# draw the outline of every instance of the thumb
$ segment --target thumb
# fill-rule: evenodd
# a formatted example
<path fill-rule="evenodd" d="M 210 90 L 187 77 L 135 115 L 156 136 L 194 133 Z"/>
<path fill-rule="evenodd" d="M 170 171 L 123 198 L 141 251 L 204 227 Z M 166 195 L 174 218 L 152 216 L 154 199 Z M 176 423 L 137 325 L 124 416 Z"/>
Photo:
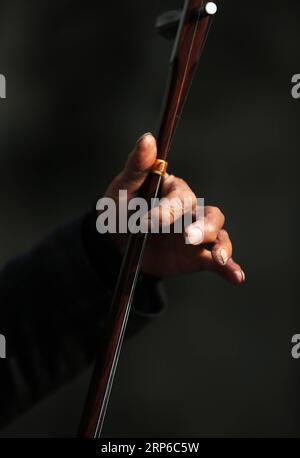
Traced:
<path fill-rule="evenodd" d="M 154 137 L 151 133 L 146 133 L 138 139 L 134 148 L 130 154 L 122 172 L 113 181 L 110 186 L 110 190 L 109 194 L 116 194 L 121 189 L 127 190 L 129 196 L 137 192 L 145 180 L 156 158 L 157 154 L 156 141 Z"/>

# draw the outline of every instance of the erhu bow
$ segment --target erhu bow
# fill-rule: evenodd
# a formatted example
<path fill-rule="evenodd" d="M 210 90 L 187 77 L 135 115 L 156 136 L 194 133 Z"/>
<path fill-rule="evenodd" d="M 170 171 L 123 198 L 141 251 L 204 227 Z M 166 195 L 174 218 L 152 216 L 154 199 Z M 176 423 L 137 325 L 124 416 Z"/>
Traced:
<path fill-rule="evenodd" d="M 217 10 L 217 4 L 203 0 L 186 0 L 183 10 L 179 15 L 177 11 L 163 15 L 157 22 L 157 27 L 164 36 L 172 37 L 177 30 L 176 38 L 170 62 L 171 66 L 170 77 L 160 124 L 157 137 L 157 160 L 142 187 L 140 195 L 148 201 L 158 196 L 162 178 L 166 172 L 168 155 L 178 121 L 180 117 L 197 65 L 203 49 L 212 19 Z M 126 249 L 103 337 L 100 342 L 93 375 L 90 385 L 79 430 L 79 437 L 92 438 L 100 437 L 102 427 L 125 332 L 135 288 L 141 265 L 148 234 L 131 234 Z"/>

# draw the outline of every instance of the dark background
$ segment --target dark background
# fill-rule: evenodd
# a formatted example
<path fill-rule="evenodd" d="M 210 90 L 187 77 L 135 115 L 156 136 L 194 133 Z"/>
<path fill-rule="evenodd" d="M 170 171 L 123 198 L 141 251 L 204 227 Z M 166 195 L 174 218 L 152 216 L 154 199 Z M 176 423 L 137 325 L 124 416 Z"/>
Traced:
<path fill-rule="evenodd" d="M 226 226 L 235 244 L 235 257 L 244 267 L 248 281 L 242 288 L 235 288 L 208 273 L 166 280 L 169 299 L 168 311 L 143 332 L 125 343 L 103 434 L 110 437 L 267 436 L 300 436 L 300 362 L 291 359 L 291 336 L 300 332 L 300 311 L 297 299 L 298 259 L 297 206 L 300 102 L 291 98 L 291 76 L 300 72 L 299 41 L 300 3 L 295 0 L 254 3 L 227 0 L 219 3 L 219 14 L 214 23 L 172 152 L 170 170 L 190 183 L 198 196 L 204 196 L 207 203 L 219 206 L 227 216 Z M 171 44 L 156 35 L 153 26 L 157 15 L 167 9 L 181 7 L 181 1 L 150 1 L 105 2 L 2 0 L 0 8 L 0 72 L 7 77 L 7 100 L 0 100 L 0 199 L 1 217 L 0 236 L 1 264 L 46 235 L 51 228 L 84 212 L 102 194 L 111 178 L 118 172 L 137 137 L 146 131 L 155 131 L 164 89 Z M 74 436 L 90 377 L 86 373 L 9 426 L 1 436 Z"/>

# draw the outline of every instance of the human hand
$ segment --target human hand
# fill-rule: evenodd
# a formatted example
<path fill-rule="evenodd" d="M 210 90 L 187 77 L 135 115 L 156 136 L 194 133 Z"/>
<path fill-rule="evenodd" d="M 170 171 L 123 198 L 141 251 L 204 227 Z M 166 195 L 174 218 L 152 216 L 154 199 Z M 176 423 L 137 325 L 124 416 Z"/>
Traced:
<path fill-rule="evenodd" d="M 211 271 L 220 275 L 225 279 L 234 284 L 242 284 L 245 280 L 245 275 L 239 264 L 234 261 L 232 257 L 233 248 L 229 235 L 224 229 L 225 216 L 217 207 L 207 206 L 204 209 L 204 222 L 196 221 L 186 227 L 183 234 L 171 233 L 150 234 L 146 246 L 142 268 L 143 272 L 155 276 L 164 276 L 205 271 Z M 152 167 L 157 155 L 157 151 L 155 138 L 150 134 L 146 134 L 137 141 L 134 149 L 129 156 L 124 168 L 118 176 L 112 181 L 107 190 L 105 197 L 110 197 L 119 205 L 119 190 L 127 190 L 128 201 L 137 196 L 140 189 Z M 185 181 L 173 175 L 169 175 L 162 179 L 161 196 L 171 202 L 176 202 L 168 207 L 170 225 L 174 223 L 175 219 L 182 217 L 184 199 L 190 198 L 196 206 L 196 196 Z M 124 250 L 128 235 L 122 234 L 111 235 L 122 253 Z M 161 211 L 157 217 L 161 218 Z M 186 244 L 186 237 L 190 243 Z"/>

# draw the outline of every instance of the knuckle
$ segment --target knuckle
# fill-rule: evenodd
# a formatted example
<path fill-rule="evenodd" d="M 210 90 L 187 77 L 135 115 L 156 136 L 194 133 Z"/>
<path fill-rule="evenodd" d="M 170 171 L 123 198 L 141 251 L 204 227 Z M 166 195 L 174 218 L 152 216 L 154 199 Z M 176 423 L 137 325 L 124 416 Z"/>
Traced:
<path fill-rule="evenodd" d="M 170 174 L 166 177 L 166 181 L 171 182 L 169 183 L 174 183 L 176 180 L 176 178 L 174 174 Z"/>
<path fill-rule="evenodd" d="M 210 223 L 205 224 L 205 231 L 206 237 L 210 242 L 215 241 L 218 235 L 218 230 L 216 226 L 213 222 L 208 222 Z"/>
<path fill-rule="evenodd" d="M 183 198 L 184 206 L 184 210 L 185 212 L 189 212 L 194 211 L 197 205 L 197 200 L 196 196 L 193 191 L 189 190 L 188 192 L 184 193 Z"/>
<path fill-rule="evenodd" d="M 221 211 L 220 210 L 217 206 L 212 206 L 210 205 L 205 207 L 207 211 L 213 214 L 217 214 Z"/>
<path fill-rule="evenodd" d="M 174 196 L 169 202 L 169 210 L 171 217 L 172 221 L 174 221 L 182 215 L 183 209 L 183 202 L 180 196 Z"/>
<path fill-rule="evenodd" d="M 174 207 L 172 206 L 171 205 L 169 211 L 170 219 L 171 223 L 173 221 L 175 221 L 176 217 L 176 212 Z"/>
<path fill-rule="evenodd" d="M 178 196 L 174 196 L 170 201 L 170 207 L 176 210 L 176 209 L 181 210 L 183 206 L 183 200 L 181 196 L 179 194 Z"/>
<path fill-rule="evenodd" d="M 223 222 L 225 222 L 225 216 L 221 209 L 219 207 L 215 206 L 208 206 L 210 207 L 205 207 L 212 213 L 212 217 L 215 218 L 219 218 L 223 219 Z"/>
<path fill-rule="evenodd" d="M 227 231 L 228 230 L 222 229 L 219 232 L 219 236 L 223 239 L 230 239 L 229 235 Z"/>
<path fill-rule="evenodd" d="M 181 196 L 182 201 L 185 198 L 191 199 L 194 203 L 197 199 L 195 194 L 189 186 L 184 180 L 180 178 L 176 178 L 174 182 L 174 185 L 172 191 L 180 196 Z"/>
<path fill-rule="evenodd" d="M 221 215 L 223 214 L 220 208 L 216 206 L 213 206 L 212 208 L 213 212 L 217 215 Z"/>
<path fill-rule="evenodd" d="M 182 178 L 179 177 L 174 175 L 174 177 L 176 184 L 179 184 L 183 182 Z"/>
<path fill-rule="evenodd" d="M 174 177 L 174 189 L 178 191 L 179 192 L 183 190 L 186 190 L 188 187 L 187 183 L 181 178 L 177 177 Z"/>
<path fill-rule="evenodd" d="M 189 187 L 184 194 L 184 198 L 186 198 L 191 199 L 193 203 L 195 203 L 197 199 L 195 194 Z"/>

